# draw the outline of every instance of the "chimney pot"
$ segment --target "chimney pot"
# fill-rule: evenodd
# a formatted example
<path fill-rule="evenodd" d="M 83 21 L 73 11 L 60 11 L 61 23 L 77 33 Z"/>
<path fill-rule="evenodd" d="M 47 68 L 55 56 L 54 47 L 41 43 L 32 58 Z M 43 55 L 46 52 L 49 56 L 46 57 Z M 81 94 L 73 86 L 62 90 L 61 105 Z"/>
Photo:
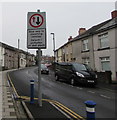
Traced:
<path fill-rule="evenodd" d="M 111 12 L 111 15 L 112 19 L 116 17 L 117 17 L 117 10 L 115 10 Z"/>
<path fill-rule="evenodd" d="M 79 33 L 78 31 L 79 35 L 80 35 L 84 33 L 85 31 L 86 33 L 86 28 L 79 28 Z"/>
<path fill-rule="evenodd" d="M 72 37 L 71 35 L 68 39 L 69 42 L 72 38 Z"/>

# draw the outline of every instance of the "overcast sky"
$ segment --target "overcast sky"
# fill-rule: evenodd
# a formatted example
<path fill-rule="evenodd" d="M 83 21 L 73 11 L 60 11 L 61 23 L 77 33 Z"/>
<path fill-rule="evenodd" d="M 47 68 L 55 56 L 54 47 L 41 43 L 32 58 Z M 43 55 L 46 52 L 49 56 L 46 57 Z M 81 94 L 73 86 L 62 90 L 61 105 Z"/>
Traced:
<path fill-rule="evenodd" d="M 19 38 L 20 40 L 20 49 L 27 51 L 27 13 L 30 12 L 36 12 L 38 8 L 42 12 L 46 12 L 47 42 L 47 49 L 43 50 L 43 54 L 46 55 L 53 55 L 53 46 L 52 35 L 49 33 L 53 32 L 55 33 L 55 37 L 56 49 L 68 41 L 68 37 L 70 36 L 74 37 L 78 35 L 78 29 L 82 27 L 88 29 L 93 26 L 105 21 L 111 18 L 111 12 L 116 9 L 115 8 L 115 1 L 117 0 L 110 0 L 112 1 L 104 2 L 42 2 L 15 2 L 11 2 L 9 3 L 7 2 L 0 4 L 0 14 L 2 17 L 2 22 L 0 22 L 0 27 L 2 24 L 2 36 L 1 41 L 5 43 L 14 47 L 18 47 L 17 42 Z M 30 52 L 35 54 L 36 49 L 32 50 L 29 50 Z"/>

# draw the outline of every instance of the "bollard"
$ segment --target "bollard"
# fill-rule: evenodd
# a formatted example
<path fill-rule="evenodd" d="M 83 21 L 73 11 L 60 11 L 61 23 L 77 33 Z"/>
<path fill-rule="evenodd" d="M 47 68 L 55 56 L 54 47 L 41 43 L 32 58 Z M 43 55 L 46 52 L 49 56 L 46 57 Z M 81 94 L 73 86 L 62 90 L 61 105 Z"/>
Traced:
<path fill-rule="evenodd" d="M 96 104 L 94 101 L 93 101 L 87 100 L 89 101 L 85 101 L 86 106 L 87 120 L 95 120 L 95 108 L 94 108 Z"/>
<path fill-rule="evenodd" d="M 34 102 L 34 80 L 30 80 L 30 103 L 33 104 Z"/>

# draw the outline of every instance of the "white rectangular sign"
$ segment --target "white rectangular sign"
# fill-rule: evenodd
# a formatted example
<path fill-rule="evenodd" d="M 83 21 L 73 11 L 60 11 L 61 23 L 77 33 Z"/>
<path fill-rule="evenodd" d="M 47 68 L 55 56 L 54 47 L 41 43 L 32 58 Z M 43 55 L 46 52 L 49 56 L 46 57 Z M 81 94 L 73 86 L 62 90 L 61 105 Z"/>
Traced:
<path fill-rule="evenodd" d="M 29 49 L 36 49 L 40 48 L 41 49 L 45 49 L 46 47 L 46 29 L 34 29 L 32 30 L 28 30 L 27 33 L 28 37 L 27 35 L 28 38 L 27 47 Z"/>

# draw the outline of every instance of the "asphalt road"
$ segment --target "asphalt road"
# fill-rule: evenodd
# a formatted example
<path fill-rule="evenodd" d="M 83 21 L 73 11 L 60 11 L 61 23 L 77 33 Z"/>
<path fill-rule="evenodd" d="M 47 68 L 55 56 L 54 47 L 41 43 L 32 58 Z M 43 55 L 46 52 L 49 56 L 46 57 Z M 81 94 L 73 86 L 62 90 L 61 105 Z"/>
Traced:
<path fill-rule="evenodd" d="M 61 103 L 69 108 L 78 114 L 84 117 L 86 117 L 86 107 L 84 103 L 87 100 L 92 100 L 96 102 L 96 108 L 95 106 L 96 112 L 96 118 L 115 118 L 115 93 L 111 91 L 105 90 L 98 88 L 92 88 L 80 86 L 72 86 L 62 81 L 61 82 L 55 81 L 54 76 L 54 74 L 51 70 L 49 75 L 47 75 L 43 74 L 41 77 L 42 82 L 42 86 L 41 86 L 43 97 L 46 96 L 50 99 L 55 100 Z M 38 82 L 37 71 L 37 67 L 30 67 L 32 68 L 28 68 L 12 72 L 10 74 L 11 79 L 19 95 L 24 96 L 30 96 L 30 80 L 35 80 L 35 97 L 37 97 L 38 91 L 38 87 L 37 80 Z"/>

